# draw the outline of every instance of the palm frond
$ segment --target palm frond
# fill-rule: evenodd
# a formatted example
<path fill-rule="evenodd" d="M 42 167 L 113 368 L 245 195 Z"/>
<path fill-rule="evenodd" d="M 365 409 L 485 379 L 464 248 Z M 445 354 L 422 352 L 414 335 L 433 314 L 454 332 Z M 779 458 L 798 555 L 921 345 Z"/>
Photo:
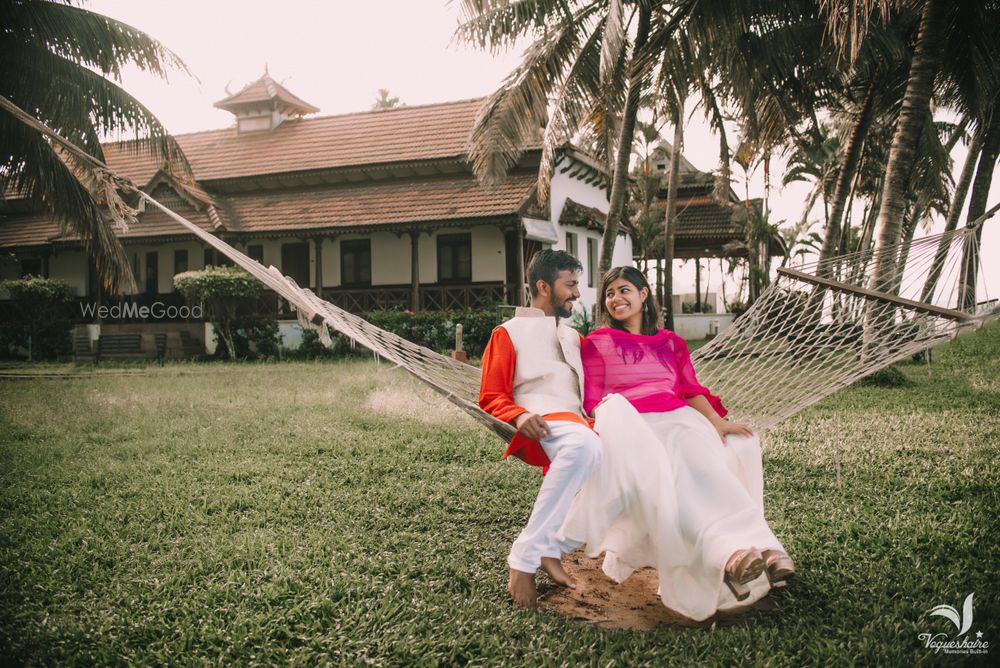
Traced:
<path fill-rule="evenodd" d="M 538 142 L 547 119 L 549 96 L 563 82 L 565 74 L 573 65 L 581 47 L 581 24 L 586 24 L 594 10 L 592 6 L 583 10 L 568 21 L 547 32 L 544 38 L 537 41 L 526 50 L 524 59 L 489 97 L 480 112 L 471 133 L 469 155 L 475 173 L 482 183 L 489 185 L 501 182 L 511 167 L 515 164 L 526 146 Z"/>
<path fill-rule="evenodd" d="M 0 108 L 0 133 L 8 148 L 0 154 L 0 190 L 13 190 L 43 202 L 50 214 L 62 224 L 64 230 L 70 231 L 78 237 L 91 257 L 98 274 L 102 279 L 106 288 L 115 293 L 135 291 L 135 284 L 125 252 L 101 211 L 100 204 L 80 180 L 81 170 L 74 171 L 54 148 L 39 132 L 29 127 L 5 109 Z"/>
<path fill-rule="evenodd" d="M 461 0 L 459 4 L 462 19 L 452 38 L 458 41 L 489 49 L 495 54 L 512 46 L 522 37 L 532 34 L 542 36 L 547 29 L 563 20 L 569 20 L 574 13 L 566 0 Z"/>

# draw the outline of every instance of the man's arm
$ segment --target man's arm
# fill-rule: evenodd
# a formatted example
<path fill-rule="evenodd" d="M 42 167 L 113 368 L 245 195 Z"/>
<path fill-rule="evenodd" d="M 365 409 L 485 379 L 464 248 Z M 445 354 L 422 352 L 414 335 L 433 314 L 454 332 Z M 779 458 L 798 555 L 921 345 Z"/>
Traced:
<path fill-rule="evenodd" d="M 516 352 L 508 334 L 504 328 L 498 327 L 494 331 L 483 355 L 479 405 L 483 410 L 500 420 L 513 424 L 523 436 L 537 441 L 549 433 L 548 426 L 542 417 L 531 413 L 524 408 L 516 404 L 513 399 L 513 381 L 516 364 Z"/>

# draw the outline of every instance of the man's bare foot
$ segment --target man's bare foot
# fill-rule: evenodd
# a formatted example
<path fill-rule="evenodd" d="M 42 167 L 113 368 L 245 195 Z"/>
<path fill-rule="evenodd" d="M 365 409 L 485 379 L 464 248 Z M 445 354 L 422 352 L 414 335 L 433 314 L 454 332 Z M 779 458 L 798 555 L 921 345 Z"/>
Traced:
<path fill-rule="evenodd" d="M 561 562 L 561 559 L 549 557 L 543 557 L 541 560 L 541 567 L 555 583 L 572 589 L 576 589 L 576 584 L 572 577 L 566 572 Z"/>
<path fill-rule="evenodd" d="M 535 609 L 537 606 L 537 591 L 535 583 L 535 578 L 533 573 L 528 573 L 511 568 L 509 578 L 508 591 L 515 605 L 527 609 Z"/>

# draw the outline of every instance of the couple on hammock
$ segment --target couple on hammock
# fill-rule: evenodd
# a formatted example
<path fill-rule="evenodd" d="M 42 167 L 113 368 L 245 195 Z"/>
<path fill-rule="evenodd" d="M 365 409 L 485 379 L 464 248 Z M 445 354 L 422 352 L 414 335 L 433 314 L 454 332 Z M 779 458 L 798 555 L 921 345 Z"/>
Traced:
<path fill-rule="evenodd" d="M 495 329 L 484 355 L 479 403 L 484 410 L 518 429 L 506 452 L 543 468 L 545 474 L 527 525 L 515 541 L 508 556 L 510 594 L 515 604 L 532 609 L 538 604 L 534 575 L 540 566 L 558 584 L 576 588 L 561 563 L 561 556 L 583 545 L 590 557 L 605 552 L 603 572 L 620 583 L 639 567 L 657 568 L 662 604 L 693 620 L 703 620 L 722 610 L 751 604 L 791 577 L 795 567 L 763 517 L 761 453 L 758 440 L 749 427 L 727 421 L 721 401 L 698 383 L 685 342 L 676 334 L 657 327 L 658 311 L 646 278 L 634 267 L 614 267 L 604 277 L 598 298 L 603 327 L 583 338 L 561 320 L 570 316 L 579 292 L 580 261 L 564 251 L 542 250 L 533 257 L 526 271 L 532 297 L 531 308 L 518 308 L 514 317 Z"/>

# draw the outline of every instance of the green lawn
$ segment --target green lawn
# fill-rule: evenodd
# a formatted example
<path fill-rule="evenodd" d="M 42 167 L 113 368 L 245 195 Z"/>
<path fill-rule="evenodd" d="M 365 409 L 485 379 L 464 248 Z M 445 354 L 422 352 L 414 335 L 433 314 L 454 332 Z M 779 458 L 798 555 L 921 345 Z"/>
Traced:
<path fill-rule="evenodd" d="M 708 630 L 666 628 L 647 633 L 602 630 L 548 614 L 512 610 L 505 593 L 507 547 L 526 520 L 540 478 L 536 469 L 500 461 L 501 442 L 395 368 L 368 362 L 150 366 L 144 373 L 0 381 L 0 664 L 389 664 L 626 665 L 997 664 L 1000 647 L 983 656 L 934 656 L 916 636 L 923 632 L 957 633 L 949 621 L 926 614 L 939 603 L 957 607 L 975 591 L 975 616 L 969 636 L 1000 644 L 1000 520 L 1000 327 L 996 325 L 936 350 L 932 364 L 899 365 L 912 384 L 902 388 L 852 387 L 769 433 L 765 453 L 767 517 L 798 565 L 799 579 L 773 597 L 773 609 L 749 613 L 741 624 Z"/>

